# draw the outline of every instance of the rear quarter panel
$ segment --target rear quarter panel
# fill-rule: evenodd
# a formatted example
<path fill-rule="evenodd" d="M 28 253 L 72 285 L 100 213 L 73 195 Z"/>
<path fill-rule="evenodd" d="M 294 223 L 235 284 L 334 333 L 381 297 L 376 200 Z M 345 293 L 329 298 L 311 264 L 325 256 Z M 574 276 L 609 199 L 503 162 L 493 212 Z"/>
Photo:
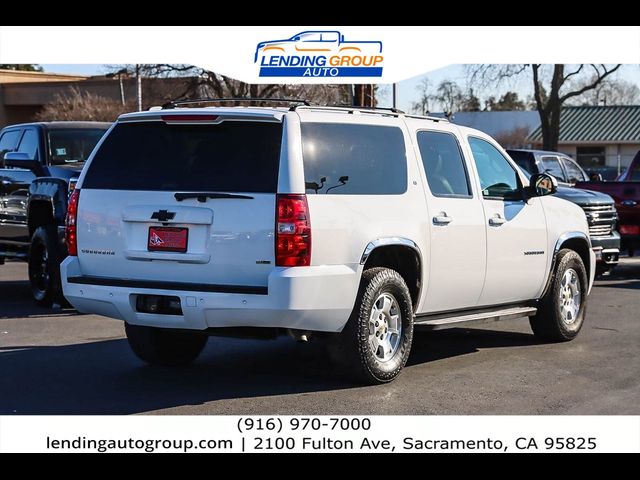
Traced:
<path fill-rule="evenodd" d="M 428 236 L 427 210 L 421 178 L 417 167 L 415 155 L 405 123 L 397 118 L 374 115 L 355 115 L 303 112 L 299 121 L 306 122 L 341 123 L 350 124 L 356 123 L 400 128 L 404 136 L 407 166 L 407 190 L 401 195 L 369 195 L 311 194 L 307 195 L 310 212 L 312 231 L 312 265 L 345 265 L 361 274 L 360 260 L 368 243 L 376 239 L 392 237 L 402 237 L 412 240 L 418 245 L 422 258 L 422 270 L 425 271 L 428 258 L 428 246 L 425 241 Z M 301 174 L 302 168 L 291 167 L 292 174 L 291 179 L 296 179 L 297 184 L 286 182 L 287 186 L 295 193 L 304 192 L 304 180 Z M 302 153 L 299 142 L 291 142 L 291 154 L 299 156 L 297 164 L 302 166 Z M 289 123 L 289 128 L 296 124 L 298 131 L 293 133 L 292 138 L 300 138 L 298 121 Z M 421 291 L 427 291 L 424 284 Z M 280 186 L 284 186 L 282 180 Z"/>

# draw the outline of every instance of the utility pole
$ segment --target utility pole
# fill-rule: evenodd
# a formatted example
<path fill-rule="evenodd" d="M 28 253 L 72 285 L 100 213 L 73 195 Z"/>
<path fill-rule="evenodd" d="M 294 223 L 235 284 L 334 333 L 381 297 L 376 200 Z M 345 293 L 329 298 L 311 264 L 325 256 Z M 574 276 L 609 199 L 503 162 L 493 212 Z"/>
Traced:
<path fill-rule="evenodd" d="M 124 68 L 116 72 L 106 74 L 106 78 L 112 78 L 117 76 L 117 77 L 119 81 L 119 86 L 121 103 L 124 107 L 126 103 L 125 101 L 125 97 L 123 79 L 123 75 L 127 75 L 128 73 L 127 69 L 125 68 Z"/>
<path fill-rule="evenodd" d="M 392 106 L 394 109 L 397 108 L 397 85 L 398 84 L 394 83 L 392 85 Z"/>
<path fill-rule="evenodd" d="M 140 64 L 136 64 L 136 68 L 137 90 L 137 105 L 138 111 L 142 111 L 142 87 L 141 70 L 141 66 Z"/>
<path fill-rule="evenodd" d="M 375 102 L 374 85 L 370 84 L 355 84 L 353 87 L 354 94 L 353 97 L 353 105 L 363 107 L 371 107 L 375 106 Z"/>

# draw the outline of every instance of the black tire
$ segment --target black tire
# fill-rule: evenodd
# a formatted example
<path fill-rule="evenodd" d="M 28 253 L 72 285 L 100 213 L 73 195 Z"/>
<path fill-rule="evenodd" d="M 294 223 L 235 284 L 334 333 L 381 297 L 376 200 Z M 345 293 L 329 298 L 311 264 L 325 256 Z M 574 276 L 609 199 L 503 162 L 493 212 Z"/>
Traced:
<path fill-rule="evenodd" d="M 372 268 L 363 273 L 354 309 L 343 331 L 332 339 L 329 345 L 331 357 L 357 381 L 369 384 L 380 384 L 392 381 L 399 375 L 409 356 L 413 337 L 413 311 L 410 293 L 402 277 L 396 271 L 385 268 Z M 389 318 L 380 320 L 378 327 L 369 321 L 377 301 L 382 298 L 378 306 L 384 305 L 384 298 L 395 300 L 395 308 L 390 309 Z M 375 351 L 373 345 L 378 336 L 388 338 L 391 343 L 398 345 L 389 351 L 394 353 L 387 359 L 379 358 L 384 355 L 379 345 Z M 392 328 L 392 312 L 400 313 L 400 333 L 395 335 L 389 332 Z"/>
<path fill-rule="evenodd" d="M 568 341 L 576 337 L 582 327 L 586 315 L 588 278 L 584 264 L 580 256 L 574 250 L 564 249 L 557 254 L 555 270 L 548 291 L 540 302 L 536 316 L 530 318 L 530 325 L 536 337 L 542 340 L 555 342 Z M 572 308 L 563 307 L 565 302 L 569 305 L 573 305 L 572 293 L 575 286 L 575 292 L 579 291 L 580 295 L 579 308 L 576 313 L 571 313 Z M 566 279 L 565 274 L 572 278 L 571 271 L 575 274 L 576 285 Z"/>
<path fill-rule="evenodd" d="M 130 347 L 138 358 L 151 365 L 170 366 L 184 366 L 193 362 L 199 355 L 206 344 L 208 336 L 200 332 L 170 330 L 159 328 L 133 325 L 126 323 L 125 330 Z"/>
<path fill-rule="evenodd" d="M 62 294 L 60 278 L 60 263 L 63 259 L 64 253 L 60 249 L 55 226 L 41 226 L 36 229 L 32 235 L 28 262 L 28 271 L 30 286 L 33 298 L 38 305 L 50 308 L 54 302 L 62 305 L 66 303 Z"/>

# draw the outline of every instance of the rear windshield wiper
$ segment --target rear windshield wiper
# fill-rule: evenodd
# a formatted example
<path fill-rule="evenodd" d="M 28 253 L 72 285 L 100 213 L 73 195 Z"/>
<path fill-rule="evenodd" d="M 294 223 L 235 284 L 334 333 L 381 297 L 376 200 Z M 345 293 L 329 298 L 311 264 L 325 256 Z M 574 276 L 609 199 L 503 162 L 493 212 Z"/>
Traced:
<path fill-rule="evenodd" d="M 205 202 L 209 199 L 253 199 L 254 197 L 246 195 L 236 194 L 217 192 L 178 192 L 173 196 L 177 201 L 181 201 L 187 199 L 197 199 L 198 202 Z"/>

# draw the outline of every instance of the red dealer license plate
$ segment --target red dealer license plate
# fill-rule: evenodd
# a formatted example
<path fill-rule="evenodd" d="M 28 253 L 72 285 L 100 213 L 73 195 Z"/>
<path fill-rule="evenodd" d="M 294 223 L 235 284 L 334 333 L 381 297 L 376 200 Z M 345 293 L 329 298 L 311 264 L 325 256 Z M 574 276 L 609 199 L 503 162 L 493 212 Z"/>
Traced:
<path fill-rule="evenodd" d="M 162 227 L 149 227 L 148 246 L 148 251 L 159 251 L 178 252 L 183 253 L 187 251 L 188 237 L 188 228 Z"/>

